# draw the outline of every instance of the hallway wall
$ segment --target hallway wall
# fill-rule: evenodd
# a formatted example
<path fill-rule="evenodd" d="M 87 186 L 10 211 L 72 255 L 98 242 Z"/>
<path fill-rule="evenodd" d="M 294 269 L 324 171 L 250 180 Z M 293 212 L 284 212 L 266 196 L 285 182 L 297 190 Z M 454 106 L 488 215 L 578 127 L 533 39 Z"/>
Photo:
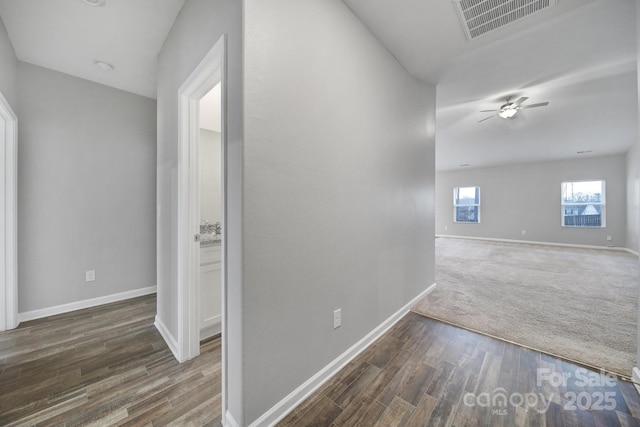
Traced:
<path fill-rule="evenodd" d="M 157 260 L 158 292 L 158 318 L 174 338 L 178 336 L 179 315 L 178 278 L 178 177 L 179 139 L 178 90 L 222 35 L 227 37 L 226 71 L 227 75 L 226 143 L 227 157 L 227 208 L 229 215 L 226 225 L 227 249 L 227 276 L 229 284 L 227 303 L 229 315 L 227 327 L 228 337 L 228 410 L 242 426 L 243 389 L 242 276 L 242 139 L 243 128 L 242 63 L 242 0 L 187 0 L 166 39 L 158 58 L 158 103 L 157 107 L 158 129 L 157 176 Z"/>
<path fill-rule="evenodd" d="M 434 156 L 435 88 L 412 78 L 340 0 L 249 0 L 245 2 L 245 76 L 244 295 L 244 354 L 245 426 L 260 416 L 434 283 Z M 342 327 L 333 330 L 333 310 L 342 308 Z"/>
<path fill-rule="evenodd" d="M 9 39 L 7 31 L 1 19 L 0 20 L 0 91 L 15 111 L 16 107 L 16 88 L 17 66 L 17 59 L 12 45 Z"/>
<path fill-rule="evenodd" d="M 156 283 L 155 266 L 155 237 L 156 101 L 26 63 L 20 62 L 18 66 L 18 103 L 17 114 L 19 119 L 18 186 L 18 212 L 19 312 L 23 313 L 105 296 L 153 287 Z M 95 270 L 96 281 L 85 282 L 86 270 Z"/>

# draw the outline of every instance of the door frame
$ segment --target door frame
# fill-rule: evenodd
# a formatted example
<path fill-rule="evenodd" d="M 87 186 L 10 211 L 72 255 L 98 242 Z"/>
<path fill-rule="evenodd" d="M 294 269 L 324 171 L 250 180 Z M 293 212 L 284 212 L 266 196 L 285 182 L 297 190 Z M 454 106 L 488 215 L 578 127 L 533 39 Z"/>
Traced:
<path fill-rule="evenodd" d="M 179 147 L 178 170 L 178 284 L 178 319 L 177 356 L 180 363 L 200 355 L 200 246 L 194 239 L 194 235 L 199 234 L 200 204 L 199 171 L 199 119 L 200 101 L 216 84 L 221 83 L 221 151 L 222 237 L 221 244 L 222 290 L 221 294 L 222 308 L 221 312 L 222 356 L 221 364 L 222 378 L 222 414 L 226 412 L 227 392 L 227 217 L 227 169 L 226 94 L 227 90 L 226 65 L 227 38 L 224 34 L 215 44 L 181 86 L 178 93 L 179 103 Z"/>
<path fill-rule="evenodd" d="M 17 264 L 17 174 L 18 167 L 17 160 L 17 132 L 18 120 L 10 105 L 0 92 L 0 212 L 0 263 L 0 272 L 4 271 L 4 274 L 0 274 L 0 314 L 0 331 L 3 331 L 16 328 L 19 323 L 18 315 Z"/>

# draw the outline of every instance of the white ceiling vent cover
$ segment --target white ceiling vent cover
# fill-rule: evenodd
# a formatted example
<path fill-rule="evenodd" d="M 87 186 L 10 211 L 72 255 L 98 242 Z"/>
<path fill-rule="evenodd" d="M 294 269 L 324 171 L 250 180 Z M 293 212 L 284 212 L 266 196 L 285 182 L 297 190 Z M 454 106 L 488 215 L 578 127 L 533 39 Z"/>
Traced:
<path fill-rule="evenodd" d="M 494 30 L 500 28 L 550 7 L 555 6 L 558 0 L 453 0 L 464 30 L 468 39 L 473 39 Z"/>

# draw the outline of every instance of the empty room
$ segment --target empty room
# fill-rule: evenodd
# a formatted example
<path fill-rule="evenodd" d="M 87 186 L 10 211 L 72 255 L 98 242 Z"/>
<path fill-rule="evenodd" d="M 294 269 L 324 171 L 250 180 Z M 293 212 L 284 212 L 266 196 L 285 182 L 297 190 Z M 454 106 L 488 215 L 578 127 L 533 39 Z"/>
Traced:
<path fill-rule="evenodd" d="M 638 139 L 638 10 L 634 0 L 80 0 L 0 0 L 0 201 L 0 425 L 278 426 L 640 426 L 637 287 L 640 240 L 640 151 Z"/>
<path fill-rule="evenodd" d="M 423 314 L 601 369 L 630 377 L 636 360 L 638 269 L 638 195 L 637 146 L 638 122 L 635 21 L 633 4 L 623 1 L 613 5 L 595 2 L 458 58 L 456 65 L 446 71 L 438 87 L 436 153 L 436 281 L 438 288 L 416 310 Z M 487 100 L 486 92 L 497 94 Z M 495 60 L 502 55 L 507 62 Z"/>

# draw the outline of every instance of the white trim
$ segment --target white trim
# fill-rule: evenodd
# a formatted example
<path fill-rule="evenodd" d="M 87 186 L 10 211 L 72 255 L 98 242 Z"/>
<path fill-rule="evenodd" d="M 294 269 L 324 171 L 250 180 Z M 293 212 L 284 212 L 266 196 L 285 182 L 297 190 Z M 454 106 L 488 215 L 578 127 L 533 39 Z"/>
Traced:
<path fill-rule="evenodd" d="M 435 237 L 444 238 L 462 239 L 509 243 L 513 243 L 528 244 L 550 246 L 565 247 L 589 249 L 597 249 L 619 251 L 625 251 L 637 255 L 637 253 L 627 248 L 610 246 L 586 245 L 562 243 L 550 242 L 534 241 L 510 239 L 466 236 L 450 235 L 436 234 Z"/>
<path fill-rule="evenodd" d="M 179 360 L 178 355 L 179 349 L 178 344 L 176 340 L 169 330 L 159 317 L 156 314 L 154 325 L 160 334 L 171 351 L 175 358 Z"/>
<path fill-rule="evenodd" d="M 95 298 L 78 301 L 46 308 L 20 313 L 19 318 L 21 322 L 42 318 L 88 308 L 129 299 L 150 294 L 156 293 L 156 286 L 153 286 Z"/>
<path fill-rule="evenodd" d="M 200 333 L 199 280 L 199 246 L 193 243 L 193 235 L 199 232 L 199 194 L 196 190 L 199 179 L 197 157 L 199 130 L 199 101 L 220 81 L 221 91 L 222 207 L 222 231 L 221 252 L 222 286 L 221 331 L 222 335 L 221 352 L 221 391 L 222 413 L 226 414 L 228 409 L 227 390 L 227 358 L 228 349 L 226 296 L 227 282 L 227 206 L 226 202 L 227 194 L 227 154 L 226 99 L 227 87 L 226 66 L 227 36 L 223 34 L 179 89 L 179 148 L 178 171 L 178 302 L 178 346 L 177 359 L 181 362 L 197 356 L 199 352 Z M 238 340 L 242 337 L 233 337 Z"/>
<path fill-rule="evenodd" d="M 632 371 L 632 381 L 637 392 L 640 394 L 640 370 L 638 367 L 634 367 Z"/>
<path fill-rule="evenodd" d="M 3 331 L 16 328 L 19 324 L 17 287 L 18 268 L 17 261 L 18 254 L 17 245 L 17 168 L 18 120 L 10 105 L 0 92 L 0 119 L 2 123 L 0 127 L 3 135 L 0 139 L 0 273 L 0 289 L 0 331 Z"/>
<path fill-rule="evenodd" d="M 218 83 L 223 81 L 224 57 L 227 38 L 223 35 L 216 43 L 179 89 L 179 127 L 180 143 L 178 166 L 178 259 L 178 361 L 183 362 L 199 355 L 200 345 L 199 268 L 200 244 L 194 241 L 193 235 L 199 234 L 200 201 L 199 196 L 199 155 L 198 151 L 199 129 L 199 101 Z M 225 141 L 224 111 L 224 102 L 222 108 L 222 140 Z M 221 88 L 224 100 L 225 85 Z"/>
<path fill-rule="evenodd" d="M 200 330 L 200 341 L 214 336 L 221 333 L 221 323 L 222 315 L 218 315 L 207 319 L 203 320 Z"/>
<path fill-rule="evenodd" d="M 640 253 L 632 249 L 628 248 L 621 248 L 625 251 L 637 257 L 640 257 Z"/>
<path fill-rule="evenodd" d="M 239 427 L 239 425 L 235 420 L 228 410 L 222 420 L 222 425 L 226 427 Z"/>
<path fill-rule="evenodd" d="M 350 362 L 385 333 L 403 317 L 407 314 L 416 303 L 430 293 L 436 288 L 436 284 L 434 283 L 404 306 L 384 321 L 350 348 L 331 362 L 291 393 L 266 412 L 259 418 L 250 425 L 250 427 L 271 426 L 282 420 L 288 414 L 312 394 L 327 381 L 336 374 Z"/>

